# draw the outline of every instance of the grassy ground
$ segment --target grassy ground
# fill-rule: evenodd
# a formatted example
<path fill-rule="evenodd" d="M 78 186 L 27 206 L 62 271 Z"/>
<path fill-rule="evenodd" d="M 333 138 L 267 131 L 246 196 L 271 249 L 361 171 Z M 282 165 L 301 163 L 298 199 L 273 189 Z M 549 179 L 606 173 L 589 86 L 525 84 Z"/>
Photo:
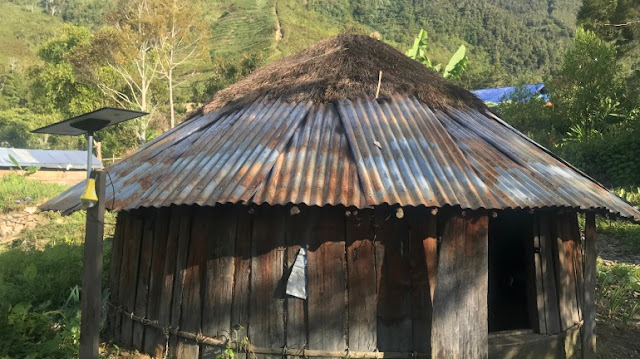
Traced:
<path fill-rule="evenodd" d="M 62 192 L 66 187 L 55 184 L 46 184 L 35 181 L 31 181 L 21 175 L 15 174 L 0 177 L 0 213 L 5 213 L 21 209 L 28 206 L 32 206 L 44 200 L 52 197 Z"/>

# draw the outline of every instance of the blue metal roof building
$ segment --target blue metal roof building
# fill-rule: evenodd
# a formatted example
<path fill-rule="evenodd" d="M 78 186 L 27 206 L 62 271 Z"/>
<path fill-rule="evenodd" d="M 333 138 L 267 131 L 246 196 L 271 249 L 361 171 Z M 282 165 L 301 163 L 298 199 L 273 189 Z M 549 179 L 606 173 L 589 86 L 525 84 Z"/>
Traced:
<path fill-rule="evenodd" d="M 0 148 L 0 168 L 13 168 L 15 165 L 10 158 L 15 159 L 19 166 L 24 168 L 34 166 L 40 167 L 42 169 L 77 170 L 86 170 L 87 166 L 87 152 L 78 150 L 50 150 L 28 149 Z M 92 164 L 92 169 L 98 169 L 103 168 L 102 163 L 93 155 Z"/>
<path fill-rule="evenodd" d="M 533 95 L 542 97 L 545 101 L 549 101 L 549 96 L 545 89 L 545 85 L 542 83 L 538 83 L 534 84 L 529 84 L 525 85 L 495 88 L 479 89 L 470 91 L 484 102 L 488 102 L 497 104 L 503 101 L 509 100 L 510 96 L 513 95 L 518 87 L 523 87 Z"/>

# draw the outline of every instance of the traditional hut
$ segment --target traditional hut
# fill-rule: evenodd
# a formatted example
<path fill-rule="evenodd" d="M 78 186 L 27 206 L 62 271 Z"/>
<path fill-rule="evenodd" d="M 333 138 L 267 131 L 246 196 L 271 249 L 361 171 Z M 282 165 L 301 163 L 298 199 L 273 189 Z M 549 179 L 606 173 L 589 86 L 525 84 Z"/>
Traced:
<path fill-rule="evenodd" d="M 107 184 L 106 207 L 119 212 L 110 265 L 109 332 L 117 343 L 163 358 L 214 358 L 227 347 L 241 356 L 277 356 L 385 358 L 463 358 L 567 357 L 580 345 L 578 334 L 583 327 L 583 353 L 588 356 L 595 349 L 593 304 L 595 269 L 594 213 L 640 220 L 640 213 L 599 184 L 505 123 L 469 92 L 450 83 L 384 43 L 365 36 L 341 35 L 267 66 L 221 92 L 189 120 L 108 169 L 112 183 Z M 44 209 L 72 209 L 79 187 L 45 205 Z M 578 213 L 586 213 L 585 247 L 578 224 Z"/>

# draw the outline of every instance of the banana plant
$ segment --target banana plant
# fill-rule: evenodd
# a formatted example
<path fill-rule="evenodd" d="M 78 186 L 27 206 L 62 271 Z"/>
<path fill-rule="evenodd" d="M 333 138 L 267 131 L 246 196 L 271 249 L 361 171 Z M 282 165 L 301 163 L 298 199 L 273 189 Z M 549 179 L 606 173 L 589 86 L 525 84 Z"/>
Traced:
<path fill-rule="evenodd" d="M 427 67 L 441 74 L 446 78 L 458 78 L 466 67 L 468 59 L 466 56 L 466 47 L 462 44 L 450 59 L 444 69 L 444 71 L 441 71 L 442 65 L 433 61 L 427 56 L 426 52 L 428 45 L 428 33 L 423 29 L 421 29 L 418 35 L 414 40 L 413 46 L 404 53 L 409 57 L 423 64 Z"/>

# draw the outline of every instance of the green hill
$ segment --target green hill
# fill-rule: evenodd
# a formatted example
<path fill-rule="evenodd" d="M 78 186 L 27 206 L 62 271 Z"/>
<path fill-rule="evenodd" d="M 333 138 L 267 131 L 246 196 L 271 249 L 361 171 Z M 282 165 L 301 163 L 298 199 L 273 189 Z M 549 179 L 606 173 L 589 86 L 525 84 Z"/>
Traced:
<path fill-rule="evenodd" d="M 8 71 L 14 66 L 18 66 L 23 69 L 37 62 L 36 52 L 39 45 L 51 37 L 56 27 L 60 26 L 61 20 L 58 18 L 46 15 L 36 6 L 32 12 L 28 7 L 16 5 L 5 1 L 0 1 L 0 50 L 0 73 Z"/>
<path fill-rule="evenodd" d="M 445 62 L 461 43 L 468 47 L 469 67 L 458 83 L 468 87 L 498 86 L 522 82 L 541 81 L 543 74 L 559 66 L 563 50 L 574 32 L 576 15 L 581 0 L 431 0 L 427 1 L 401 0 L 199 0 L 206 24 L 210 27 L 211 54 L 213 58 L 223 58 L 232 63 L 239 63 L 242 58 L 255 55 L 263 62 L 269 62 L 305 48 L 323 38 L 340 33 L 379 33 L 382 39 L 403 51 L 409 47 L 420 28 L 426 28 L 430 37 L 429 56 L 439 62 Z M 101 9 L 114 5 L 114 0 L 70 0 L 63 2 L 55 17 L 47 15 L 42 2 L 35 3 L 25 0 L 0 0 L 0 9 L 3 20 L 0 24 L 0 73 L 9 70 L 10 64 L 18 63 L 23 69 L 38 61 L 34 52 L 64 20 L 94 28 L 99 26 Z M 208 58 L 182 71 L 198 73 L 190 82 L 204 81 L 212 76 L 213 63 Z M 189 97 L 185 86 L 183 98 Z"/>
<path fill-rule="evenodd" d="M 231 2 L 223 0 L 208 0 L 206 6 L 211 23 L 213 49 L 215 54 L 225 57 L 234 57 L 253 52 L 262 52 L 269 61 L 304 48 L 322 38 L 342 32 L 379 32 L 384 40 L 403 50 L 409 46 L 420 28 L 425 28 L 431 36 L 433 57 L 442 62 L 463 42 L 469 46 L 471 63 L 478 72 L 502 71 L 509 78 L 502 81 L 513 80 L 516 76 L 538 81 L 545 71 L 558 66 L 562 50 L 575 31 L 575 18 L 580 4 L 580 0 L 533 0 L 525 2 L 514 0 L 435 0 L 429 1 L 399 0 L 240 0 Z"/>

